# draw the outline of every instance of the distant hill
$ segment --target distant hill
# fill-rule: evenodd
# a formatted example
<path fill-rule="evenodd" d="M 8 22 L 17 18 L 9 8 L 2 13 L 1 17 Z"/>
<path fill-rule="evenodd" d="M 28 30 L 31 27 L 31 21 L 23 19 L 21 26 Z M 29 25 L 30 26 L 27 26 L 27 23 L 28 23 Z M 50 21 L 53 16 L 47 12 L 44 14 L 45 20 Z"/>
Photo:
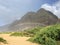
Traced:
<path fill-rule="evenodd" d="M 19 20 L 14 21 L 13 23 L 9 24 L 9 26 L 3 26 L 7 28 L 6 30 L 9 31 L 19 31 L 23 30 L 28 29 L 39 26 L 45 26 L 49 25 L 56 24 L 58 20 L 58 17 L 51 12 L 46 10 L 42 8 L 40 9 L 36 12 L 29 12 L 26 14 Z"/>

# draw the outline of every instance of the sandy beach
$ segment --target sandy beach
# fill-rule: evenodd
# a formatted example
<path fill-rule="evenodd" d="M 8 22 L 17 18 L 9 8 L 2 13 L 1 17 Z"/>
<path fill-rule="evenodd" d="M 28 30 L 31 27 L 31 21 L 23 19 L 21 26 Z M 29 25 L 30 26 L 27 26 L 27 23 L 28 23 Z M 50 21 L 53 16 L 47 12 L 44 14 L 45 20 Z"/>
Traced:
<path fill-rule="evenodd" d="M 25 41 L 31 37 L 19 37 L 9 36 L 9 34 L 0 34 L 0 37 L 5 38 L 3 39 L 7 40 L 8 44 L 5 44 L 1 43 L 1 45 L 38 45 L 38 44 L 27 41 Z"/>

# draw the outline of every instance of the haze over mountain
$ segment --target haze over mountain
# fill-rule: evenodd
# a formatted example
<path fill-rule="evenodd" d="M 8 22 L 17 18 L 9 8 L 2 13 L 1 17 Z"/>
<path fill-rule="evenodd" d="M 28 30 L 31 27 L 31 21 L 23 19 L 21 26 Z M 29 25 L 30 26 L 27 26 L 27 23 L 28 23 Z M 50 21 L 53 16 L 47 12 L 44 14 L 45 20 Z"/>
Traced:
<path fill-rule="evenodd" d="M 51 12 L 46 10 L 42 8 L 40 9 L 36 12 L 29 12 L 23 16 L 20 20 L 17 20 L 10 24 L 0 27 L 0 31 L 21 31 L 27 29 L 33 28 L 39 26 L 45 26 L 55 24 L 58 22 L 58 17 Z"/>

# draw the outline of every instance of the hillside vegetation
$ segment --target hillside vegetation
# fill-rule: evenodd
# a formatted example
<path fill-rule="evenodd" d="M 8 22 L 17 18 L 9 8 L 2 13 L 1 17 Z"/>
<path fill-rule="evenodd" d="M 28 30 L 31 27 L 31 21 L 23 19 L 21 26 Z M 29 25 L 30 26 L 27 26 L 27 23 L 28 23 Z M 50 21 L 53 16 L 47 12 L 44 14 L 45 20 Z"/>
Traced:
<path fill-rule="evenodd" d="M 57 43 L 55 42 L 60 41 L 60 24 L 55 24 L 57 25 L 48 26 L 42 29 L 38 32 L 37 32 L 35 36 L 29 39 L 30 41 L 42 44 L 43 45 L 57 45 Z"/>
<path fill-rule="evenodd" d="M 29 40 L 29 41 L 37 43 L 44 45 L 60 45 L 60 24 L 55 24 L 57 25 L 53 25 L 45 27 L 38 27 L 30 30 L 26 30 L 22 32 L 15 32 L 10 35 L 12 36 L 26 36 L 31 37 Z"/>
<path fill-rule="evenodd" d="M 31 38 L 27 40 L 35 43 L 38 43 L 42 45 L 60 45 L 60 24 L 55 24 L 57 25 L 52 25 L 45 27 L 37 27 L 32 29 L 21 31 L 23 32 L 18 32 L 6 33 L 3 34 L 10 34 L 10 36 L 23 36 L 26 37 L 24 36 L 28 37 L 32 37 Z"/>

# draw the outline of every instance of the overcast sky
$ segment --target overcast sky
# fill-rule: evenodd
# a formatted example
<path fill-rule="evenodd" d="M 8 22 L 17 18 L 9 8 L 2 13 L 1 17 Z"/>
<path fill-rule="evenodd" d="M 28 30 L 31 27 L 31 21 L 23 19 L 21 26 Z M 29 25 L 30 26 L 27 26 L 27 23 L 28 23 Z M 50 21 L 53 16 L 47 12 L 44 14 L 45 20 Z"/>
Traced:
<path fill-rule="evenodd" d="M 38 9 L 43 8 L 52 12 L 59 17 L 60 17 L 60 1 L 58 0 L 0 0 L 0 26 L 10 23 L 15 20 L 20 18 L 26 13 L 29 11 L 37 11 Z"/>

